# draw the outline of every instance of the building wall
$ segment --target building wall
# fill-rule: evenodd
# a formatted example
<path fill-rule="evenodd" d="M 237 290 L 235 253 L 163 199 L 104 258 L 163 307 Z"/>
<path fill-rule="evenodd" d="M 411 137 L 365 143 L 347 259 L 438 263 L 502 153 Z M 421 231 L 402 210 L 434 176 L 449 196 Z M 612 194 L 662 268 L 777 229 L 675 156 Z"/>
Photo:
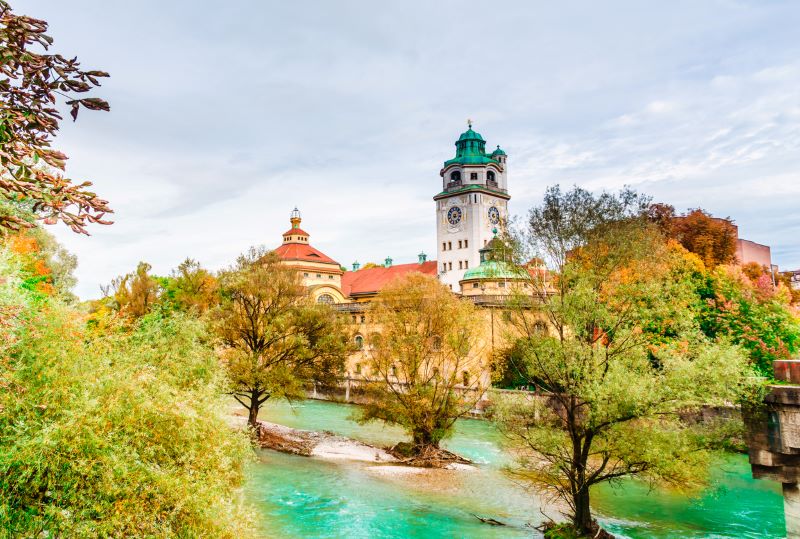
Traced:
<path fill-rule="evenodd" d="M 479 328 L 478 338 L 470 356 L 463 362 L 462 369 L 468 371 L 470 380 L 479 380 L 482 386 L 487 387 L 491 386 L 491 367 L 494 355 L 498 351 L 506 346 L 506 336 L 509 328 L 501 309 L 495 308 L 478 308 L 476 312 L 476 322 L 475 327 Z M 358 336 L 362 338 L 363 345 L 362 349 L 354 351 L 346 360 L 345 369 L 345 376 L 356 379 L 370 380 L 374 378 L 375 374 L 371 369 L 371 359 L 370 352 L 372 339 L 380 333 L 381 328 L 370 319 L 370 315 L 368 311 L 347 313 L 352 329 L 352 338 L 355 343 Z"/>
<path fill-rule="evenodd" d="M 736 254 L 737 262 L 742 265 L 754 262 L 762 266 L 769 268 L 771 265 L 771 254 L 770 247 L 747 240 L 739 238 L 737 239 Z"/>

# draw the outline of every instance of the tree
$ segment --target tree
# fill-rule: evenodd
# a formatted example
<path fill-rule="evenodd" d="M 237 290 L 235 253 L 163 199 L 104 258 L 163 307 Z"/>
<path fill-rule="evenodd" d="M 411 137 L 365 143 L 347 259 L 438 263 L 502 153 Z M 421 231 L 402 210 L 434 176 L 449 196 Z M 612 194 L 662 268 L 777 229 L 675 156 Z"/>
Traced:
<path fill-rule="evenodd" d="M 11 205 L 0 205 L 0 230 L 34 226 L 24 215 L 16 211 L 14 205 L 20 205 L 51 225 L 60 219 L 75 232 L 86 233 L 86 225 L 90 223 L 110 224 L 102 217 L 111 211 L 107 202 L 88 190 L 89 182 L 77 183 L 63 176 L 67 156 L 51 147 L 52 139 L 58 131 L 61 115 L 56 105 L 61 97 L 69 107 L 75 120 L 81 107 L 91 110 L 109 110 L 109 104 L 98 97 L 80 97 L 100 85 L 99 79 L 108 76 L 106 72 L 81 69 L 77 58 L 68 59 L 59 54 L 46 54 L 54 40 L 46 34 L 48 25 L 45 21 L 14 14 L 7 2 L 0 0 L 0 72 L 3 76 L 0 80 L 0 199 L 11 201 Z"/>
<path fill-rule="evenodd" d="M 737 233 L 735 227 L 729 218 L 722 219 L 713 217 L 702 209 L 692 209 L 687 214 L 674 218 L 670 229 L 672 237 L 676 239 L 689 251 L 698 255 L 710 270 L 719 265 L 735 262 Z"/>
<path fill-rule="evenodd" d="M 398 450 L 411 456 L 438 460 L 444 454 L 438 450 L 440 442 L 451 433 L 456 420 L 472 410 L 486 387 L 481 375 L 484 367 L 481 354 L 478 316 L 472 303 L 460 300 L 434 278 L 422 274 L 412 273 L 385 286 L 369 307 L 370 317 L 379 329 L 379 333 L 372 338 L 366 351 L 371 363 L 371 374 L 375 376 L 368 388 L 374 399 L 363 407 L 360 421 L 381 420 L 403 427 L 412 440 L 409 445 L 399 445 Z"/>
<path fill-rule="evenodd" d="M 498 423 L 517 447 L 521 465 L 518 472 L 567 502 L 575 531 L 584 535 L 594 528 L 590 506 L 590 487 L 598 483 L 633 476 L 685 486 L 698 482 L 705 454 L 699 437 L 679 419 L 679 413 L 701 405 L 732 400 L 747 371 L 744 355 L 736 347 L 707 341 L 697 327 L 692 309 L 697 300 L 682 271 L 688 271 L 685 259 L 646 218 L 647 199 L 627 190 L 617 196 L 605 194 L 596 197 L 579 188 L 563 194 L 558 187 L 547 190 L 542 206 L 531 210 L 523 242 L 554 266 L 549 283 L 532 274 L 535 301 L 520 297 L 512 307 L 512 318 L 520 373 L 546 392 L 532 401 L 509 400 L 499 408 Z M 543 333 L 536 323 L 546 318 L 549 329 Z"/>
<path fill-rule="evenodd" d="M 782 282 L 773 287 L 771 275 L 756 264 L 742 267 L 728 266 L 719 266 L 705 278 L 706 287 L 700 291 L 703 301 L 699 316 L 701 328 L 710 338 L 729 338 L 748 352 L 751 361 L 760 374 L 767 377 L 772 377 L 772 361 L 780 359 L 788 359 L 800 349 L 800 321 L 790 308 L 791 292 Z"/>
<path fill-rule="evenodd" d="M 238 402 L 248 409 L 248 424 L 256 429 L 259 409 L 271 397 L 304 397 L 304 384 L 312 380 L 330 384 L 343 370 L 343 361 L 349 347 L 342 320 L 330 306 L 312 302 L 295 269 L 283 265 L 278 257 L 261 249 L 251 249 L 238 258 L 234 266 L 219 275 L 219 285 L 221 301 L 214 314 L 216 332 L 224 348 L 222 356 L 232 386 L 230 392 Z"/>
<path fill-rule="evenodd" d="M 217 303 L 217 279 L 197 261 L 187 257 L 172 273 L 171 276 L 164 280 L 164 294 L 175 307 L 183 311 L 191 311 L 197 314 L 203 314 Z"/>

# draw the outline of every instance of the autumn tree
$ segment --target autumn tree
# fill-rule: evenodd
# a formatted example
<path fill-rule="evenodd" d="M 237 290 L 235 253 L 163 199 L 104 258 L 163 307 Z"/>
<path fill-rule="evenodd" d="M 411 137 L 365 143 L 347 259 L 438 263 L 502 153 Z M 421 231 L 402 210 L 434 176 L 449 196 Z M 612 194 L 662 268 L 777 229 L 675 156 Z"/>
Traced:
<path fill-rule="evenodd" d="M 485 382 L 481 376 L 486 366 L 481 353 L 479 316 L 472 303 L 461 300 L 433 277 L 413 273 L 384 287 L 369 307 L 369 317 L 380 330 L 369 342 L 366 352 L 370 360 L 372 380 L 367 388 L 375 398 L 361 409 L 360 421 L 381 420 L 401 426 L 411 438 L 410 444 L 399 444 L 397 450 L 424 463 L 433 463 L 449 456 L 438 449 L 440 442 L 451 434 L 455 421 L 474 408 L 485 388 Z"/>
<path fill-rule="evenodd" d="M 699 437 L 680 420 L 679 413 L 707 404 L 730 402 L 748 372 L 743 354 L 736 347 L 707 340 L 699 330 L 692 311 L 697 299 L 685 273 L 690 271 L 678 246 L 671 246 L 645 216 L 649 200 L 631 191 L 595 196 L 577 187 L 565 193 L 557 187 L 548 189 L 542 205 L 531 210 L 521 243 L 548 262 L 553 271 L 545 283 L 542 276 L 532 275 L 534 297 L 519 297 L 511 305 L 515 358 L 528 382 L 544 390 L 541 398 L 505 401 L 496 416 L 520 457 L 519 473 L 566 502 L 574 529 L 582 536 L 597 528 L 591 516 L 590 488 L 599 483 L 634 476 L 684 487 L 700 481 L 706 456 Z M 537 322 L 547 320 L 546 332 Z"/>
<path fill-rule="evenodd" d="M 251 249 L 238 258 L 234 266 L 219 275 L 220 304 L 213 313 L 215 331 L 223 346 L 222 357 L 230 380 L 232 396 L 248 410 L 248 424 L 256 429 L 259 409 L 269 398 L 280 397 L 292 398 L 304 396 L 305 384 L 311 380 L 330 384 L 342 373 L 344 359 L 349 349 L 348 340 L 342 320 L 329 305 L 313 303 L 294 268 L 286 267 L 277 256 L 262 249 Z"/>
<path fill-rule="evenodd" d="M 164 294 L 171 303 L 179 310 L 193 312 L 197 314 L 203 314 L 217 303 L 217 281 L 213 274 L 204 268 L 198 261 L 187 257 L 163 282 Z"/>
<path fill-rule="evenodd" d="M 82 69 L 77 59 L 48 53 L 54 39 L 46 34 L 48 25 L 44 20 L 14 14 L 8 2 L 0 0 L 0 107 L 0 199 L 7 201 L 0 205 L 0 230 L 34 226 L 28 216 L 33 215 L 51 224 L 61 220 L 76 232 L 85 233 L 88 223 L 109 224 L 102 217 L 112 211 L 106 202 L 89 189 L 91 182 L 77 182 L 64 176 L 66 155 L 50 146 L 58 130 L 62 117 L 57 105 L 62 102 L 69 107 L 72 116 L 75 120 L 81 107 L 93 110 L 109 110 L 109 104 L 100 98 L 83 96 L 100 85 L 99 79 L 109 76 L 106 72 Z"/>
<path fill-rule="evenodd" d="M 703 300 L 699 316 L 701 327 L 710 338 L 727 338 L 738 344 L 747 351 L 752 363 L 762 376 L 772 377 L 772 361 L 790 358 L 800 350 L 800 319 L 791 307 L 792 295 L 790 288 L 783 283 L 773 284 L 772 275 L 756 264 L 741 266 L 719 266 L 707 275 L 704 286 L 700 291 Z"/>
<path fill-rule="evenodd" d="M 673 218 L 669 229 L 669 235 L 674 238 L 689 251 L 698 255 L 709 270 L 719 265 L 734 263 L 736 257 L 736 248 L 737 234 L 735 226 L 729 218 L 716 218 L 701 209 L 693 209 L 681 216 Z"/>

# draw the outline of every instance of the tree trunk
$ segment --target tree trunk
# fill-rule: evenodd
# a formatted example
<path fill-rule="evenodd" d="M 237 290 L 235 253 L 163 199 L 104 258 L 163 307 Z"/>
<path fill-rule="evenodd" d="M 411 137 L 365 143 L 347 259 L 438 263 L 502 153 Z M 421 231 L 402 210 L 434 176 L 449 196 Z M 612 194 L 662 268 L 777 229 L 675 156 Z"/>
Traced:
<path fill-rule="evenodd" d="M 573 495 L 573 500 L 575 509 L 575 513 L 573 517 L 573 524 L 578 532 L 582 534 L 588 534 L 591 530 L 592 517 L 591 517 L 589 488 L 587 486 L 580 489 L 577 493 Z"/>
<path fill-rule="evenodd" d="M 415 431 L 412 435 L 412 441 L 414 449 L 417 454 L 421 453 L 425 448 L 430 447 L 437 449 L 439 448 L 439 441 L 434 439 L 432 433 L 424 431 Z"/>
<path fill-rule="evenodd" d="M 248 424 L 251 428 L 256 429 L 257 425 L 258 415 L 260 407 L 260 395 L 257 391 L 252 391 L 250 396 L 250 400 L 248 410 Z"/>

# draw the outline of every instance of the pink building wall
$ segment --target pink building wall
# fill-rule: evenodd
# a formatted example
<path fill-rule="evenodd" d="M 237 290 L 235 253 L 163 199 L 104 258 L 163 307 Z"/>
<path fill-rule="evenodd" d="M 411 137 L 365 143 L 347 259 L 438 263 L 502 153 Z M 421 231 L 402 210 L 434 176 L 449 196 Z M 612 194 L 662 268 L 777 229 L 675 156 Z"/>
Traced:
<path fill-rule="evenodd" d="M 737 239 L 736 252 L 737 262 L 742 265 L 753 262 L 768 268 L 771 266 L 771 254 L 770 247 L 747 240 L 739 238 Z"/>

